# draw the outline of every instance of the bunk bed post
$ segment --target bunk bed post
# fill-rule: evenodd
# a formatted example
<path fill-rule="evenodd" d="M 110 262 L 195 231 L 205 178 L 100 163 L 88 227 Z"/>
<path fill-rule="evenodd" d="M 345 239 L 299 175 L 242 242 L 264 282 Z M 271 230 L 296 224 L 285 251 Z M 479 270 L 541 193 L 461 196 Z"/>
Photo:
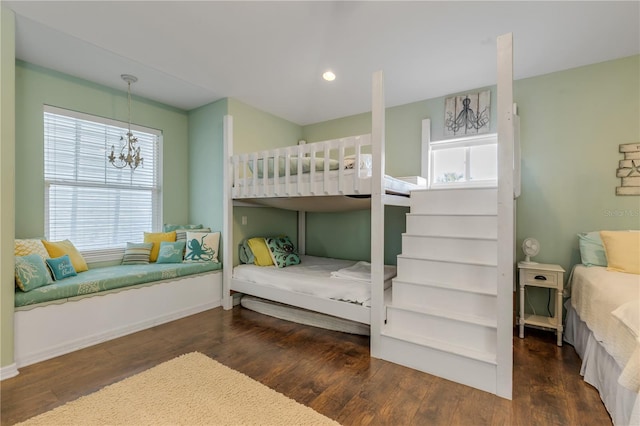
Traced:
<path fill-rule="evenodd" d="M 231 280 L 233 268 L 233 249 L 234 245 L 233 234 L 233 200 L 232 196 L 233 176 L 232 164 L 233 146 L 233 118 L 229 115 L 225 115 L 223 119 L 223 183 L 224 181 L 223 198 L 223 269 L 222 304 L 225 310 L 231 309 L 233 305 L 230 289 Z"/>
<path fill-rule="evenodd" d="M 298 244 L 298 252 L 301 256 L 306 254 L 306 212 L 301 210 L 297 211 L 297 218 L 298 230 L 297 228 L 298 236 L 297 240 Z"/>
<path fill-rule="evenodd" d="M 371 186 L 371 325 L 371 341 L 370 345 L 371 356 L 380 358 L 381 353 L 381 336 L 384 307 L 384 212 L 383 197 L 385 193 L 384 188 L 385 154 L 385 117 L 384 84 L 383 71 L 378 71 L 373 74 L 372 81 L 372 118 L 371 147 L 373 160 Z"/>
<path fill-rule="evenodd" d="M 498 271 L 497 306 L 497 363 L 496 394 L 507 399 L 512 399 L 512 335 L 513 331 L 512 308 L 514 277 L 515 227 L 514 210 L 514 131 L 513 102 L 513 36 L 511 32 L 497 37 L 497 99 L 498 121 L 498 249 L 497 257 Z"/>
<path fill-rule="evenodd" d="M 421 161 L 421 176 L 427 180 L 429 189 L 431 186 L 431 181 L 430 174 L 431 168 L 431 124 L 429 118 L 422 120 L 422 126 Z"/>

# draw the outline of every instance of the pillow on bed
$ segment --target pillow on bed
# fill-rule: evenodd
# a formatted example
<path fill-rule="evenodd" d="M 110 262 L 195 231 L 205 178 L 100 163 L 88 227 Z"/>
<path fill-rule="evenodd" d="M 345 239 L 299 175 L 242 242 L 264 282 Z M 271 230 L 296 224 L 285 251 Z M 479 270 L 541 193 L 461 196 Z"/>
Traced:
<path fill-rule="evenodd" d="M 372 154 L 366 154 L 360 153 L 360 165 L 359 169 L 368 170 L 372 168 Z M 356 155 L 349 155 L 344 157 L 344 169 L 351 169 L 355 168 L 356 159 Z"/>
<path fill-rule="evenodd" d="M 186 252 L 184 258 L 185 261 L 190 262 L 204 262 L 209 261 L 218 262 L 218 255 L 220 232 L 215 232 L 211 233 L 205 232 L 193 232 L 189 231 L 186 235 Z"/>
<path fill-rule="evenodd" d="M 289 165 L 290 169 L 290 176 L 297 175 L 298 171 L 298 157 L 290 157 Z M 307 157 L 303 157 L 301 160 L 302 173 L 309 173 L 311 169 L 311 158 Z M 285 171 L 286 159 L 283 157 L 278 157 L 278 176 L 285 176 Z M 267 160 L 268 167 L 267 174 L 269 178 L 274 178 L 274 158 L 272 157 Z M 315 171 L 324 171 L 324 158 L 316 157 L 315 160 Z M 258 159 L 257 164 L 257 178 L 263 178 L 263 159 Z M 334 159 L 329 159 L 329 170 L 337 170 L 339 167 L 339 162 Z M 249 169 L 253 172 L 253 161 L 248 162 Z"/>
<path fill-rule="evenodd" d="M 636 231 L 601 231 L 600 234 L 605 250 L 607 261 L 607 270 L 636 274 L 640 274 L 640 232 Z"/>
<path fill-rule="evenodd" d="M 270 266 L 274 264 L 270 254 L 269 248 L 268 248 L 264 237 L 253 237 L 246 241 L 254 257 L 254 264 L 261 266 Z"/>
<path fill-rule="evenodd" d="M 255 258 L 251 249 L 249 246 L 247 238 L 240 243 L 239 248 L 239 259 L 241 263 L 246 264 L 251 264 L 255 263 Z"/>
<path fill-rule="evenodd" d="M 50 273 L 41 255 L 33 253 L 28 255 L 15 257 L 15 280 L 19 289 L 25 292 L 53 283 Z"/>
<path fill-rule="evenodd" d="M 588 266 L 607 266 L 607 260 L 603 244 L 599 232 L 590 232 L 586 233 L 580 233 L 578 234 L 581 259 L 583 265 Z"/>
<path fill-rule="evenodd" d="M 280 236 L 273 238 L 265 238 L 266 244 L 273 262 L 277 267 L 282 268 L 287 266 L 296 265 L 301 263 L 300 257 L 297 253 L 293 244 L 287 236 Z"/>

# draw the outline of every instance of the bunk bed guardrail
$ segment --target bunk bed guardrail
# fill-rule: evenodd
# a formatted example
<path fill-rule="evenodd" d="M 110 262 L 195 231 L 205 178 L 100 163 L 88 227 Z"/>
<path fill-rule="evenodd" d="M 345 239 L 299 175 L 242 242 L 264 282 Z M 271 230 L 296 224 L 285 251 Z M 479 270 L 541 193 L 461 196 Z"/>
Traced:
<path fill-rule="evenodd" d="M 369 194 L 371 190 L 370 178 L 371 174 L 371 166 L 363 166 L 370 155 L 363 152 L 363 148 L 371 146 L 371 136 L 366 134 L 318 142 L 291 146 L 258 152 L 233 155 L 231 159 L 233 174 L 232 197 L 235 199 L 250 198 L 310 196 L 325 195 L 346 195 Z"/>

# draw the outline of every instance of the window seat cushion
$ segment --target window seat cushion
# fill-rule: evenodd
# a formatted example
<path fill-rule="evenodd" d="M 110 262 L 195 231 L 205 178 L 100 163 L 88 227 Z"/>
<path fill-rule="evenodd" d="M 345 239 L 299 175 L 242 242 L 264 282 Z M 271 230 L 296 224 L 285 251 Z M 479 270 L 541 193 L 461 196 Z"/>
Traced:
<path fill-rule="evenodd" d="M 15 295 L 15 304 L 16 308 L 57 300 L 61 300 L 152 282 L 172 279 L 184 276 L 203 273 L 222 269 L 222 263 L 212 262 L 195 262 L 193 263 L 181 263 L 126 265 L 120 265 L 96 268 L 92 269 L 39 288 L 26 292 L 17 291 Z"/>

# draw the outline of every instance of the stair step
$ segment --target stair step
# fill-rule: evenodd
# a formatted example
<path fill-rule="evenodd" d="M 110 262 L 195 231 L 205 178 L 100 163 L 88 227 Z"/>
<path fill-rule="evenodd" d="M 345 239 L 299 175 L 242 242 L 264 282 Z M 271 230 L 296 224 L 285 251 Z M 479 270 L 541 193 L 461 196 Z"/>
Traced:
<path fill-rule="evenodd" d="M 455 214 L 497 214 L 497 189 L 493 188 L 468 189 L 450 189 L 418 191 L 412 192 L 410 199 L 410 208 L 412 213 Z"/>
<path fill-rule="evenodd" d="M 497 296 L 497 292 L 495 288 L 489 291 L 478 289 L 471 286 L 467 283 L 444 283 L 426 280 L 422 281 L 407 281 L 401 280 L 396 277 L 392 279 L 393 285 L 406 285 L 426 287 L 439 288 L 455 292 L 467 293 L 490 296 Z"/>
<path fill-rule="evenodd" d="M 433 309 L 440 309 L 460 315 L 470 315 L 488 320 L 495 319 L 497 307 L 497 294 L 489 294 L 472 291 L 470 292 L 463 288 L 446 286 L 436 283 L 426 284 L 422 283 L 418 284 L 405 282 L 393 279 L 392 298 L 393 305 L 406 306 L 416 310 Z"/>
<path fill-rule="evenodd" d="M 495 356 L 487 355 L 471 351 L 460 350 L 449 345 L 439 346 L 436 342 L 433 347 L 429 347 L 429 341 L 395 332 L 382 331 L 380 358 L 403 365 L 437 376 L 491 393 L 496 393 L 496 380 L 497 368 Z"/>
<path fill-rule="evenodd" d="M 397 271 L 396 280 L 416 283 L 427 282 L 437 282 L 443 285 L 463 285 L 470 291 L 474 291 L 493 294 L 497 292 L 497 266 L 494 264 L 488 264 L 442 260 L 437 260 L 426 258 L 412 257 L 400 255 L 397 258 Z"/>
<path fill-rule="evenodd" d="M 497 343 L 497 337 L 496 322 L 485 318 L 448 312 L 431 308 L 418 310 L 414 308 L 392 304 L 387 306 L 387 328 L 432 340 L 445 341 L 451 344 L 473 350 L 495 354 Z"/>
<path fill-rule="evenodd" d="M 434 236 L 466 237 L 485 238 L 497 238 L 497 215 L 468 215 L 464 214 L 450 215 L 427 214 L 417 213 L 408 213 L 406 219 L 406 233 L 415 235 Z"/>
<path fill-rule="evenodd" d="M 445 352 L 495 365 L 497 363 L 495 354 L 478 351 L 446 342 L 427 338 L 396 330 L 386 328 L 382 331 L 382 335 L 396 339 L 401 340 L 440 351 Z"/>
<path fill-rule="evenodd" d="M 497 261 L 497 239 L 479 238 L 441 237 L 424 236 L 407 234 L 402 234 L 402 254 L 412 256 L 425 257 L 442 260 L 456 260 L 468 262 L 491 263 L 495 264 Z"/>

